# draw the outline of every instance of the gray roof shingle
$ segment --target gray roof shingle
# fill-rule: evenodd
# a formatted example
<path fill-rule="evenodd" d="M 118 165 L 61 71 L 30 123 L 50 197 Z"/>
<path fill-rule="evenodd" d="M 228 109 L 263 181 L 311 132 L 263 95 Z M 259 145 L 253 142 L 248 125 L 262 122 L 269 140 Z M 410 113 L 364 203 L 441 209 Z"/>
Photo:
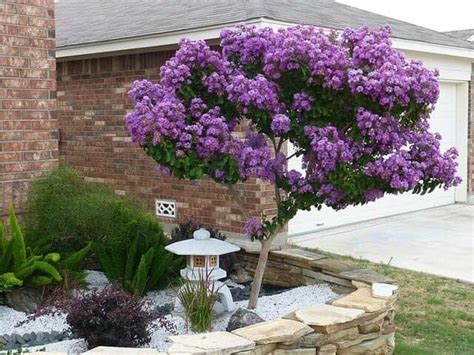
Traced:
<path fill-rule="evenodd" d="M 328 0 L 156 0 L 57 0 L 56 7 L 57 44 L 58 48 L 82 44 L 92 43 L 164 33 L 179 30 L 185 30 L 229 23 L 241 22 L 262 17 L 287 22 L 307 24 L 328 28 L 339 29 L 364 25 L 375 28 L 388 24 L 392 27 L 394 37 L 455 47 L 474 48 L 471 43 L 445 34 L 404 22 Z"/>
<path fill-rule="evenodd" d="M 472 29 L 460 30 L 450 31 L 444 32 L 444 33 L 454 37 L 459 38 L 466 40 L 473 37 L 474 35 L 474 28 Z"/>

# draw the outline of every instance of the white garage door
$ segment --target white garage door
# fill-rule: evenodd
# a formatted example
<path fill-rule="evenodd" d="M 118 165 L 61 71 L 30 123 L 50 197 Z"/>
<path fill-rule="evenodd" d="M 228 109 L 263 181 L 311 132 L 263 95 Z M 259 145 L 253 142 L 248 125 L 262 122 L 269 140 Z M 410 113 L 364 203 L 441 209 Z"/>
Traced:
<path fill-rule="evenodd" d="M 423 196 L 419 195 L 415 195 L 410 192 L 396 196 L 392 195 L 388 195 L 381 199 L 363 206 L 349 207 L 343 210 L 337 212 L 329 208 L 324 208 L 320 211 L 315 210 L 309 211 L 300 211 L 290 222 L 288 228 L 289 235 L 312 232 L 314 231 L 381 217 L 454 203 L 455 199 L 454 187 L 447 191 L 443 189 L 437 189 L 431 193 Z M 456 145 L 456 84 L 441 83 L 440 97 L 437 104 L 436 109 L 431 116 L 430 124 L 432 132 L 439 132 L 442 136 L 442 143 L 441 148 L 443 151 L 451 147 Z M 289 161 L 289 169 L 299 169 L 299 161 L 296 159 Z"/>

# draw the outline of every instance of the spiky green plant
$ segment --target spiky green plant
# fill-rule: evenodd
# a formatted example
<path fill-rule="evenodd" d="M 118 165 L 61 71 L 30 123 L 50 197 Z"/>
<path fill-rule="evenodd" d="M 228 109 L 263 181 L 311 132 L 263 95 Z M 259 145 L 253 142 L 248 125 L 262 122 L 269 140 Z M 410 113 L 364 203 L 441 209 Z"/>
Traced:
<path fill-rule="evenodd" d="M 92 247 L 95 253 L 95 257 L 104 272 L 109 279 L 118 282 L 125 291 L 136 295 L 143 295 L 147 292 L 153 290 L 160 289 L 169 285 L 169 283 L 175 279 L 181 264 L 181 260 L 165 250 L 163 245 L 157 244 L 151 244 L 147 238 L 143 238 L 140 234 L 133 238 L 130 247 L 125 255 L 118 250 L 108 249 L 98 242 L 93 242 Z"/>
<path fill-rule="evenodd" d="M 212 310 L 217 298 L 218 289 L 213 281 L 210 277 L 212 270 L 208 273 L 206 269 L 205 275 L 200 273 L 197 280 L 192 280 L 184 279 L 181 287 L 178 293 L 178 298 L 185 312 L 187 326 L 191 325 L 191 331 L 199 333 L 206 332 L 211 330 L 212 320 Z"/>

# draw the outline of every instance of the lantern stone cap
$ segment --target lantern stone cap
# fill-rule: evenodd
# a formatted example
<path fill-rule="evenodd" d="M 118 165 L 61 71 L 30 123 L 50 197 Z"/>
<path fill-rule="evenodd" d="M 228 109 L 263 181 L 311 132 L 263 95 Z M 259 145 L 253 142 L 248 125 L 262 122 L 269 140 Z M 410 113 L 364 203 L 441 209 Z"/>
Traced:
<path fill-rule="evenodd" d="M 166 246 L 165 249 L 170 252 L 179 255 L 201 255 L 205 256 L 214 255 L 221 255 L 233 252 L 240 251 L 239 247 L 230 243 L 210 237 L 210 232 L 205 229 L 201 228 L 193 232 L 193 239 L 183 240 Z"/>

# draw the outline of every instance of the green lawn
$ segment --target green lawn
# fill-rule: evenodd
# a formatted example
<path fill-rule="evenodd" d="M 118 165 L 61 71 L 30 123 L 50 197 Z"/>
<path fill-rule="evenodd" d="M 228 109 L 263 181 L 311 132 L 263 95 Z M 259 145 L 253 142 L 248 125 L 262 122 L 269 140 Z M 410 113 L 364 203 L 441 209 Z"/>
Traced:
<path fill-rule="evenodd" d="M 370 269 L 393 278 L 400 287 L 400 294 L 396 307 L 396 315 L 395 322 L 397 327 L 396 338 L 396 349 L 395 354 L 411 355 L 440 354 L 474 354 L 474 286 L 447 279 L 426 274 L 373 263 L 367 261 L 337 256 L 343 260 L 358 266 Z"/>

